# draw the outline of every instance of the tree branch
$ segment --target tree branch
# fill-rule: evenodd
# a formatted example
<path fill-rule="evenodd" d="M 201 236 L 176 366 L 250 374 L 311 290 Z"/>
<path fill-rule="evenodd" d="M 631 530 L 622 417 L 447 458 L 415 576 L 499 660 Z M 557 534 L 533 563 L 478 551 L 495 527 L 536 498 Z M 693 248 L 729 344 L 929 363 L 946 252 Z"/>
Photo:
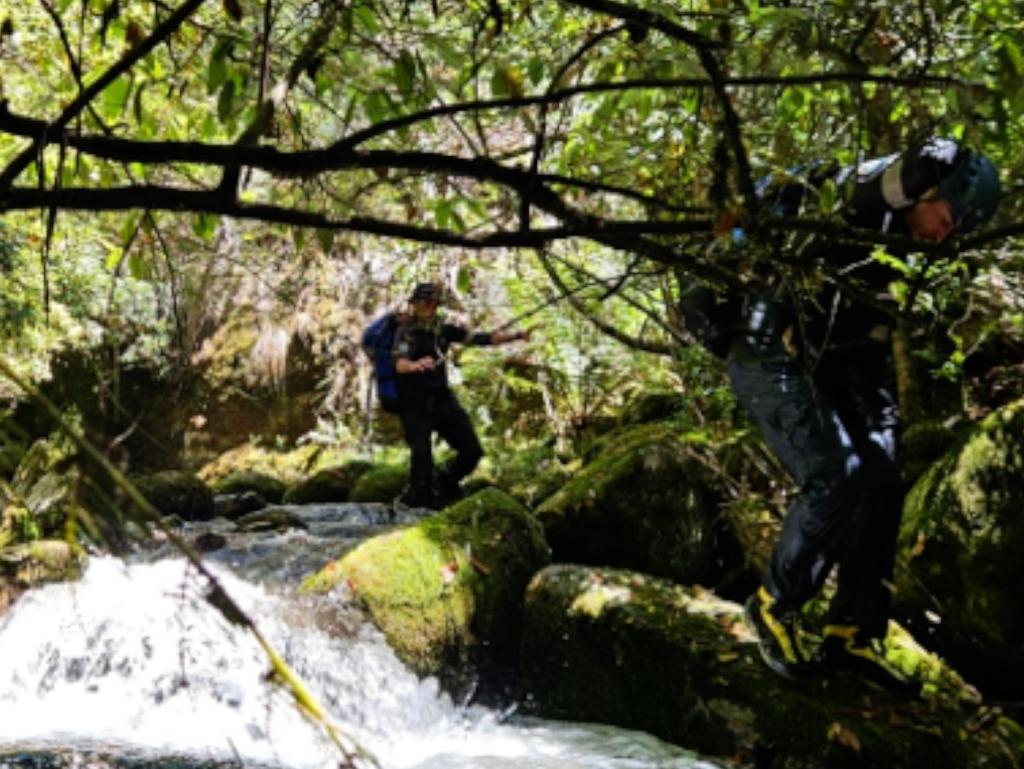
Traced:
<path fill-rule="evenodd" d="M 85 108 L 91 100 L 175 31 L 206 0 L 186 0 L 179 8 L 153 31 L 149 37 L 132 48 L 117 62 L 87 87 L 65 108 L 57 119 L 48 124 L 46 132 L 12 160 L 0 175 L 0 189 L 9 188 L 17 177 L 38 155 L 46 144 L 45 137 L 50 131 L 59 132 Z"/>

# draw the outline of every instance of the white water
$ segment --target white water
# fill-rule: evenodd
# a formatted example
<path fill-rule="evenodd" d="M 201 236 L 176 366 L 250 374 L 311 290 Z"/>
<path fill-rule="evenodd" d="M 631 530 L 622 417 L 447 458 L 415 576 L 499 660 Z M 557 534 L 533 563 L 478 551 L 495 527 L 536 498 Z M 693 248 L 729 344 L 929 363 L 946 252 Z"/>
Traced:
<path fill-rule="evenodd" d="M 111 558 L 94 558 L 81 581 L 29 591 L 0 622 L 0 757 L 13 751 L 70 748 L 82 751 L 188 756 L 196 760 L 233 760 L 302 769 L 337 767 L 341 758 L 317 727 L 301 716 L 283 691 L 263 680 L 270 665 L 250 634 L 230 624 L 203 599 L 204 583 L 178 558 L 130 564 Z M 330 712 L 336 725 L 371 751 L 385 769 L 704 769 L 714 766 L 647 735 L 606 727 L 527 720 L 502 723 L 498 715 L 482 708 L 457 708 L 432 679 L 421 681 L 403 667 L 377 633 L 338 598 L 302 599 L 277 596 L 217 565 L 218 578 Z M 302 538 L 288 535 L 282 539 L 301 546 Z"/>

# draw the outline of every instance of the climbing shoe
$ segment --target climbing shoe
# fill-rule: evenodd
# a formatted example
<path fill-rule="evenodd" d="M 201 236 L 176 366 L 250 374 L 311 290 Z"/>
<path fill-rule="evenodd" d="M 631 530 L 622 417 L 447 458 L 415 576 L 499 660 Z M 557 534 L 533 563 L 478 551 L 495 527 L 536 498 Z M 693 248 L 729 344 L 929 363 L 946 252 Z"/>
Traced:
<path fill-rule="evenodd" d="M 890 690 L 911 692 L 920 689 L 920 684 L 907 676 L 886 659 L 884 645 L 881 639 L 862 637 L 859 627 L 852 625 L 827 625 L 824 629 L 822 642 L 815 656 L 815 660 L 825 669 L 849 671 Z"/>
<path fill-rule="evenodd" d="M 748 623 L 757 634 L 761 655 L 768 667 L 782 677 L 793 680 L 806 676 L 811 670 L 810 660 L 803 647 L 796 612 L 777 611 L 777 601 L 763 585 L 745 603 L 745 614 Z"/>

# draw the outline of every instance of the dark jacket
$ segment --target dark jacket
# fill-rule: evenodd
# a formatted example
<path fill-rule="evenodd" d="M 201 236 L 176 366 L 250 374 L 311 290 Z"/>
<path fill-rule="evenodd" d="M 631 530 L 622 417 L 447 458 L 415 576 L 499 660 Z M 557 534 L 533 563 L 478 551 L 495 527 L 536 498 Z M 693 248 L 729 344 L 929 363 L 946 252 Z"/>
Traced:
<path fill-rule="evenodd" d="M 905 212 L 926 192 L 937 185 L 950 166 L 943 154 L 955 156 L 961 149 L 951 140 L 933 139 L 902 155 L 892 155 L 865 161 L 855 168 L 828 167 L 822 164 L 806 173 L 806 183 L 773 185 L 770 176 L 759 184 L 761 197 L 776 215 L 795 216 L 818 210 L 817 190 L 830 178 L 835 181 L 838 189 L 847 193 L 841 216 L 846 224 L 857 229 L 895 235 L 909 235 L 904 219 Z M 901 268 L 907 253 L 889 251 L 895 261 L 889 263 L 872 257 L 873 246 L 845 244 L 830 236 L 813 236 L 800 253 L 800 261 L 806 264 L 820 263 L 866 296 L 871 297 L 877 306 L 860 301 L 832 281 L 827 282 L 812 300 L 805 298 L 794 307 L 807 345 L 819 354 L 856 348 L 887 347 L 884 332 L 892 326 L 897 306 L 890 293 L 890 283 L 906 278 Z"/>
<path fill-rule="evenodd" d="M 447 358 L 452 343 L 479 346 L 491 345 L 491 333 L 472 332 L 461 326 L 442 322 L 438 317 L 427 323 L 414 318 L 400 325 L 396 331 L 392 353 L 394 360 L 404 359 L 415 361 L 425 357 L 432 357 L 436 366 L 430 371 L 398 375 L 398 393 L 400 401 L 424 399 L 430 394 L 448 390 Z"/>

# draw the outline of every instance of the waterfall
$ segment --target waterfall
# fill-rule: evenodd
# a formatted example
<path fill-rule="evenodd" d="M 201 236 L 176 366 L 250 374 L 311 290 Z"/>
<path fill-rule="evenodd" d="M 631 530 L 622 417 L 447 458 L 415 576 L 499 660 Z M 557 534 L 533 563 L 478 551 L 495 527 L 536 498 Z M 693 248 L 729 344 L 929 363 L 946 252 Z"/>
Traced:
<path fill-rule="evenodd" d="M 199 762 L 238 762 L 283 767 L 338 767 L 339 756 L 318 727 L 300 714 L 285 691 L 267 681 L 268 660 L 254 639 L 205 601 L 205 582 L 181 559 L 165 553 L 130 562 L 95 556 L 80 581 L 30 590 L 0 621 L 0 768 L 17 752 L 59 750 L 146 755 L 159 765 L 161 756 L 188 756 Z M 371 751 L 386 769 L 685 769 L 714 766 L 650 736 L 608 727 L 512 719 L 479 707 L 458 707 L 431 678 L 420 680 L 404 667 L 359 610 L 337 595 L 298 597 L 267 579 L 267 564 L 294 564 L 324 539 L 323 530 L 312 525 L 308 532 L 255 536 L 237 540 L 210 565 L 224 586 L 314 692 L 339 727 Z M 352 510 L 334 505 L 335 514 L 311 505 L 306 519 L 321 523 L 336 534 L 342 518 L 351 529 Z"/>

